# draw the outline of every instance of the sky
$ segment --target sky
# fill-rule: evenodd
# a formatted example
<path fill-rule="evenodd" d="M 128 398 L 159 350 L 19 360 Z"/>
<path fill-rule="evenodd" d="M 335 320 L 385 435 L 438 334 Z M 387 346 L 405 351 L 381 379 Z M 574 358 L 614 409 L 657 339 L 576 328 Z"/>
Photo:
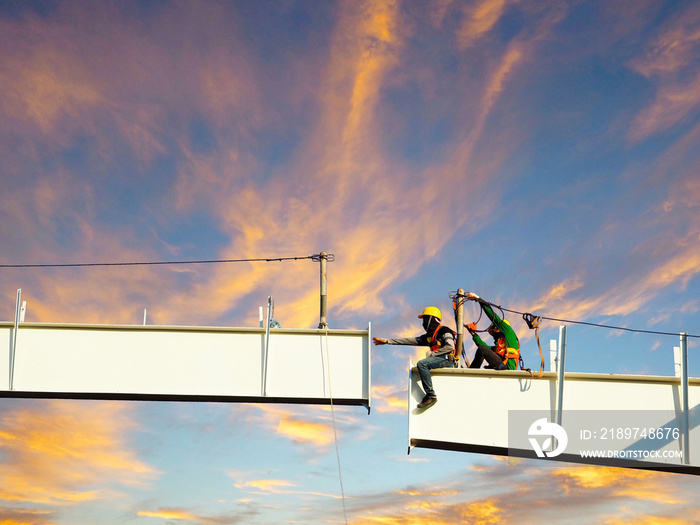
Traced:
<path fill-rule="evenodd" d="M 334 254 L 328 269 L 329 328 L 366 329 L 383 337 L 420 335 L 418 315 L 425 306 L 438 306 L 452 327 L 450 292 L 463 288 L 505 308 L 560 319 L 659 332 L 700 334 L 700 3 L 684 1 L 423 0 L 93 1 L 0 1 L 0 265 L 244 259 Z M 415 449 L 407 456 L 407 370 L 425 349 L 391 346 L 372 349 L 372 412 L 360 407 L 196 403 L 0 400 L 0 524 L 228 524 L 331 523 L 411 525 L 421 523 L 700 523 L 699 481 L 695 476 L 566 464 L 549 465 L 460 452 Z M 319 325 L 319 270 L 316 262 L 301 261 L 120 267 L 0 268 L 0 321 L 13 321 L 17 288 L 27 302 L 26 322 L 141 324 L 145 308 L 151 325 L 258 327 L 258 308 L 273 297 L 276 317 L 286 329 Z M 613 330 L 568 322 L 567 371 L 673 375 L 674 336 Z M 525 365 L 538 369 L 539 355 L 532 331 L 515 315 L 509 318 L 520 337 Z M 557 337 L 561 322 L 544 320 L 539 333 L 544 348 Z M 699 339 L 690 338 L 690 376 L 700 377 Z M 464 317 L 476 321 L 479 312 L 469 303 Z"/>

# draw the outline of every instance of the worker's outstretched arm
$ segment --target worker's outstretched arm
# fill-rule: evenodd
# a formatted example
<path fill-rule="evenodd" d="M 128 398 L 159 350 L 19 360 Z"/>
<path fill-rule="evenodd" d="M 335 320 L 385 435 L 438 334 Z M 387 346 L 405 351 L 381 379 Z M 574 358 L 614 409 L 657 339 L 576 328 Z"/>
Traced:
<path fill-rule="evenodd" d="M 375 345 L 383 345 L 387 344 L 392 345 L 424 346 L 427 346 L 427 341 L 425 336 L 418 336 L 420 337 L 404 338 L 391 339 L 383 338 L 373 337 L 373 341 Z"/>

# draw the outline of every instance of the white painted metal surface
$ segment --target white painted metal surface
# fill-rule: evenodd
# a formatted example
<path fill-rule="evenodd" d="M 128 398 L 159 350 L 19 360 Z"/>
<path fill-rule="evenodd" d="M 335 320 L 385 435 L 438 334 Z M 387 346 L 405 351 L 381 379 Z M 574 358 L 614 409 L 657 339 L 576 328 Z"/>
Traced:
<path fill-rule="evenodd" d="M 540 380 L 533 380 L 527 372 L 459 369 L 440 369 L 432 371 L 433 383 L 439 399 L 438 403 L 426 410 L 416 408 L 423 395 L 417 370 L 412 368 L 409 380 L 409 447 L 419 447 L 492 454 L 531 457 L 533 451 L 515 450 L 509 447 L 509 411 L 545 411 L 548 421 L 556 422 L 559 388 L 557 374 L 547 371 Z M 636 411 L 640 414 L 666 410 L 676 419 L 665 423 L 676 425 L 683 420 L 683 391 L 680 378 L 674 377 L 565 373 L 566 387 L 563 391 L 563 427 L 567 427 L 567 418 L 576 411 L 599 411 L 603 420 L 605 411 Z M 650 461 L 584 461 L 571 454 L 561 454 L 559 460 L 686 472 L 700 475 L 700 379 L 689 379 L 688 384 L 687 413 L 689 424 L 689 446 L 684 449 L 687 456 Z M 675 440 L 657 441 L 659 448 L 680 451 L 682 436 Z M 649 420 L 650 427 L 660 423 Z"/>
<path fill-rule="evenodd" d="M 207 401 L 287 402 L 325 404 L 329 403 L 370 406 L 370 330 L 327 330 L 271 329 L 267 348 L 264 328 L 208 328 L 192 327 L 87 325 L 20 323 L 15 339 L 13 323 L 0 323 L 0 397 L 25 397 Z"/>

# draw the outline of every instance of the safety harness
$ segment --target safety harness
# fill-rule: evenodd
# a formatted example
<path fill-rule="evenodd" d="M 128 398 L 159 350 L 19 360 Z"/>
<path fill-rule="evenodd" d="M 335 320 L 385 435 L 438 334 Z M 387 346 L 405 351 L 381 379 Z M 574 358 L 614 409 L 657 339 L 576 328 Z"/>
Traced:
<path fill-rule="evenodd" d="M 450 332 L 456 339 L 456 332 L 449 328 L 449 327 L 438 324 L 432 335 L 426 334 L 429 347 L 432 352 L 438 351 L 443 345 L 441 339 L 444 334 Z M 455 361 L 459 357 L 455 357 L 457 352 L 456 347 L 452 357 Z M 455 347 L 457 346 L 455 342 Z"/>
<path fill-rule="evenodd" d="M 515 368 L 517 369 L 518 365 L 522 362 L 519 349 L 514 348 L 506 346 L 505 342 L 505 338 L 499 337 L 496 342 L 494 351 L 503 361 L 503 365 L 506 366 L 509 359 L 514 359 L 516 364 Z"/>

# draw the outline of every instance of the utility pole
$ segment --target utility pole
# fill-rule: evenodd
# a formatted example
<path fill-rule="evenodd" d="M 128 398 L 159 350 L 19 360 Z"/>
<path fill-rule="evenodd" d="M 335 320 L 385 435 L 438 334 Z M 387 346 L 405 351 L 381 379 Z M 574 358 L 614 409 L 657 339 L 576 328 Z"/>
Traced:
<path fill-rule="evenodd" d="M 327 319 L 327 270 L 328 254 L 324 252 L 319 253 L 320 269 L 320 322 L 318 328 L 324 329 L 328 328 Z"/>
<path fill-rule="evenodd" d="M 460 288 L 457 292 L 456 313 L 455 317 L 457 331 L 456 348 L 456 353 L 455 358 L 457 359 L 461 358 L 464 339 L 464 324 L 463 320 L 464 318 L 463 314 L 464 306 L 464 289 Z M 455 363 L 458 367 L 458 362 L 456 359 Z"/>

